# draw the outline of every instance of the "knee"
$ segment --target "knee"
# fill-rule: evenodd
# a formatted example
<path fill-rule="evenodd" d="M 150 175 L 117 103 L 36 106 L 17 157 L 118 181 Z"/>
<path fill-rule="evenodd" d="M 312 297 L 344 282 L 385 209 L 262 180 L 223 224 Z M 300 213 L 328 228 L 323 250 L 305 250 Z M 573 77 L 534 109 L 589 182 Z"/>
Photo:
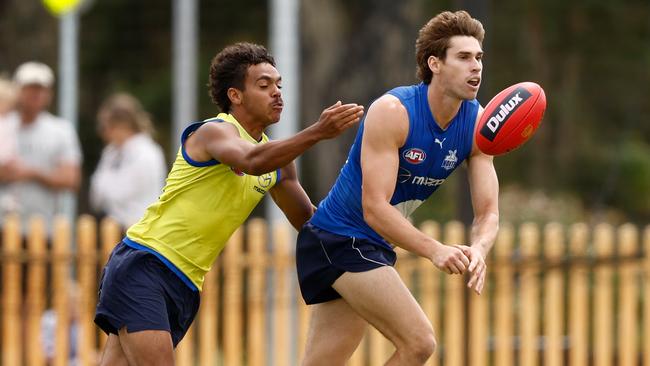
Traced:
<path fill-rule="evenodd" d="M 424 364 L 433 354 L 436 348 L 436 341 L 433 330 L 429 330 L 420 332 L 412 337 L 405 345 L 402 350 L 404 355 L 408 355 L 408 357 L 418 364 Z"/>
<path fill-rule="evenodd" d="M 419 361 L 424 362 L 430 358 L 434 352 L 436 348 L 436 340 L 433 331 L 421 335 L 417 337 L 413 344 L 413 348 L 411 351 L 416 359 Z"/>

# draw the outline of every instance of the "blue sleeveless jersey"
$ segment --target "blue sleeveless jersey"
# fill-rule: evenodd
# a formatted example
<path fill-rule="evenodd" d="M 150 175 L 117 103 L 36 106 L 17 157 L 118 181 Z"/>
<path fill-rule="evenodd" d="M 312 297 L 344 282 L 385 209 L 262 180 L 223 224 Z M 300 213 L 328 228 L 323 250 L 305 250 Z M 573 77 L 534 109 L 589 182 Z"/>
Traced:
<path fill-rule="evenodd" d="M 441 129 L 433 118 L 427 99 L 427 84 L 421 83 L 417 85 L 394 88 L 387 93 L 398 98 L 407 110 L 409 118 L 409 132 L 405 143 L 399 150 L 399 168 L 394 193 L 390 201 L 406 218 L 442 184 L 445 180 L 471 153 L 474 127 L 479 107 L 478 101 L 474 100 L 463 101 L 457 114 L 445 130 Z M 364 125 L 362 121 L 346 162 L 343 167 L 337 180 L 327 196 L 320 204 L 311 220 L 312 224 L 327 231 L 344 236 L 372 239 L 390 248 L 393 247 L 364 221 L 361 199 L 362 176 L 360 156 Z"/>

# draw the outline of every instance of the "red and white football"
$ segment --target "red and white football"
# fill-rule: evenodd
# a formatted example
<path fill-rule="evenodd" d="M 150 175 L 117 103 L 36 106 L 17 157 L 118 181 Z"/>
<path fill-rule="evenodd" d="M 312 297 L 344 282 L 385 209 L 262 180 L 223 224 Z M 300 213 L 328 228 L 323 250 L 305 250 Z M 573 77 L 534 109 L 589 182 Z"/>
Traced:
<path fill-rule="evenodd" d="M 498 93 L 485 107 L 475 132 L 475 137 L 478 148 L 487 155 L 499 155 L 504 154 L 519 147 L 532 136 L 539 126 L 546 108 L 546 99 L 544 91 L 538 84 L 531 82 L 522 82 L 511 86 Z"/>

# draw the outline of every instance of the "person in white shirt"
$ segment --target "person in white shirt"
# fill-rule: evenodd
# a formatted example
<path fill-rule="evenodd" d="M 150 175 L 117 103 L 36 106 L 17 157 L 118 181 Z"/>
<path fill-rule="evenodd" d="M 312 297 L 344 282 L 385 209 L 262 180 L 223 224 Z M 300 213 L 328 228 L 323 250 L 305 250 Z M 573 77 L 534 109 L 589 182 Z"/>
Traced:
<path fill-rule="evenodd" d="M 14 108 L 16 97 L 16 91 L 11 81 L 0 77 L 0 164 L 7 162 L 13 158 L 16 153 L 16 138 L 15 131 L 13 131 L 5 120 L 7 114 Z"/>
<path fill-rule="evenodd" d="M 103 150 L 97 167 L 91 178 L 90 191 L 90 202 L 93 209 L 114 219 L 125 229 L 139 220 L 148 205 L 156 201 L 162 189 L 167 172 L 167 166 L 162 148 L 152 139 L 153 125 L 150 117 L 136 97 L 123 93 L 118 93 L 109 97 L 100 107 L 97 117 L 98 133 L 107 145 Z"/>
<path fill-rule="evenodd" d="M 50 233 L 54 215 L 66 214 L 66 208 L 63 198 L 65 192 L 76 192 L 80 184 L 82 155 L 77 134 L 71 123 L 48 112 L 53 96 L 54 75 L 50 67 L 42 63 L 30 61 L 19 66 L 14 75 L 13 81 L 17 89 L 16 109 L 7 115 L 4 122 L 15 134 L 15 154 L 0 165 L 0 196 L 10 195 L 17 206 L 10 210 L 20 214 L 25 234 L 29 218 L 39 216 L 44 218 Z"/>
<path fill-rule="evenodd" d="M 13 127 L 6 121 L 6 117 L 10 111 L 14 108 L 16 99 L 16 91 L 12 82 L 4 78 L 0 78 L 0 165 L 6 164 L 15 158 L 17 151 L 16 141 L 17 135 Z M 14 197 L 9 194 L 5 193 L 0 195 L 0 215 L 6 212 L 14 211 L 17 204 Z"/>

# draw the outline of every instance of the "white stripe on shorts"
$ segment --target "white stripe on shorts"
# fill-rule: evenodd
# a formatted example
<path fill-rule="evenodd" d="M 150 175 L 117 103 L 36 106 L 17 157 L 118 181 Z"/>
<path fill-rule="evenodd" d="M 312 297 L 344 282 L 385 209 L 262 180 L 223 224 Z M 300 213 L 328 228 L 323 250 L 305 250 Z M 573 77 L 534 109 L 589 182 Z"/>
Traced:
<path fill-rule="evenodd" d="M 366 260 L 370 262 L 378 264 L 384 266 L 388 265 L 368 258 L 364 256 L 360 250 L 356 247 L 355 246 L 355 242 L 356 238 L 352 237 L 352 248 L 358 251 L 361 257 Z"/>

